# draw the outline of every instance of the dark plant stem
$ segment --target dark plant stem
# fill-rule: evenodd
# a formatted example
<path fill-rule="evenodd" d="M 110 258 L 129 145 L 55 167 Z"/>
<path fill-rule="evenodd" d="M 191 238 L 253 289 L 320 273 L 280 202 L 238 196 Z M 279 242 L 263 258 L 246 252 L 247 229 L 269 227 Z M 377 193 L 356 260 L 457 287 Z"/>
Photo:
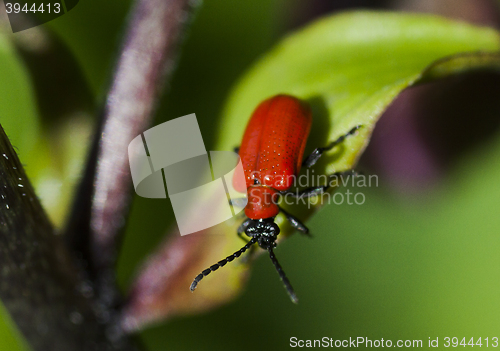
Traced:
<path fill-rule="evenodd" d="M 104 350 L 135 350 L 121 332 L 118 321 L 117 294 L 114 268 L 119 235 L 123 228 L 130 198 L 131 178 L 129 173 L 127 151 L 129 142 L 149 125 L 166 77 L 170 77 L 176 56 L 177 43 L 192 6 L 188 0 L 137 0 L 132 10 L 124 44 L 120 54 L 112 85 L 106 100 L 94 145 L 66 232 L 70 252 L 61 237 L 56 235 L 27 178 L 16 155 L 2 129 L 0 131 L 0 296 L 6 308 L 33 350 L 77 351 Z"/>
<path fill-rule="evenodd" d="M 99 323 L 88 295 L 90 291 L 80 276 L 61 237 L 55 235 L 52 227 L 26 176 L 18 158 L 4 132 L 0 126 L 0 298 L 2 302 L 33 350 L 40 351 L 52 350 L 57 351 L 75 350 L 80 351 L 101 350 L 133 350 L 129 346 L 114 344 L 108 336 L 103 325 Z"/>
<path fill-rule="evenodd" d="M 90 277 L 94 281 L 100 307 L 105 310 L 117 304 L 118 296 L 115 281 L 115 265 L 120 235 L 123 230 L 126 216 L 128 212 L 132 189 L 128 157 L 128 145 L 130 141 L 145 130 L 150 124 L 158 98 L 166 81 L 171 75 L 176 60 L 178 43 L 184 26 L 191 14 L 193 7 L 193 1 L 185 0 L 137 0 L 132 10 L 125 41 L 123 45 L 102 115 L 101 123 L 87 167 L 67 230 L 69 241 L 74 250 L 81 253 L 90 266 Z"/>

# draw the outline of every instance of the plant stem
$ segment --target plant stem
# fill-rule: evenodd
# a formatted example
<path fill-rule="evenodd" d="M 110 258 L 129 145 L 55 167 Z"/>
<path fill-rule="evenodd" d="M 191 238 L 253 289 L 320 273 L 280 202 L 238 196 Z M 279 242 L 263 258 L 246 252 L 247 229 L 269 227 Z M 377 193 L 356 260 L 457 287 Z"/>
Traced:
<path fill-rule="evenodd" d="M 94 350 L 98 347 L 104 350 L 132 350 L 129 346 L 115 344 L 110 340 L 103 325 L 99 323 L 90 300 L 91 291 L 79 275 L 70 254 L 59 236 L 54 235 L 54 231 L 29 182 L 17 156 L 0 125 L 0 298 L 13 319 L 33 350 L 40 351 Z"/>
<path fill-rule="evenodd" d="M 133 8 L 125 39 L 118 61 L 112 84 L 106 100 L 101 122 L 94 145 L 67 230 L 71 247 L 83 254 L 84 259 L 91 264 L 91 278 L 96 281 L 96 288 L 103 306 L 111 306 L 117 304 L 117 294 L 115 280 L 115 265 L 120 234 L 123 230 L 130 202 L 131 180 L 128 158 L 128 145 L 130 141 L 145 130 L 150 125 L 158 98 L 166 81 L 171 76 L 177 55 L 177 49 L 182 30 L 193 9 L 192 0 L 137 0 Z"/>

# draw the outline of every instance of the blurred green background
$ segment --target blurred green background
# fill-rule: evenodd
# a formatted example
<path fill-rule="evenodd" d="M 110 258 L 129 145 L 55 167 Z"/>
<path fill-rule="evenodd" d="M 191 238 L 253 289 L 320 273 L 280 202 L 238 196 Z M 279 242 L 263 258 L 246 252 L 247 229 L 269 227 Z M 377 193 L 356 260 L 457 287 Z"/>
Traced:
<path fill-rule="evenodd" d="M 394 103 L 382 120 L 360 166 L 366 173 L 379 175 L 379 188 L 361 189 L 366 195 L 365 205 L 326 206 L 308 222 L 313 240 L 296 235 L 279 246 L 277 253 L 300 298 L 298 306 L 290 303 L 270 262 L 264 256 L 257 260 L 247 289 L 235 302 L 203 315 L 178 317 L 143 332 L 138 337 L 148 350 L 223 350 L 288 349 L 291 337 L 302 339 L 365 337 L 372 339 L 422 339 L 426 347 L 428 338 L 445 337 L 500 337 L 500 186 L 499 79 L 491 74 L 476 74 L 449 80 L 407 93 Z M 51 51 L 76 63 L 67 63 L 68 85 L 51 101 L 54 106 L 72 94 L 81 95 L 71 107 L 52 117 L 50 105 L 44 110 L 36 102 L 36 87 L 58 85 L 58 79 L 33 78 L 34 71 L 52 69 L 53 78 L 62 73 L 53 67 L 29 65 L 29 57 L 38 53 L 21 39 L 10 36 L 20 53 L 0 39 L 0 55 L 19 71 L 15 77 L 8 76 L 0 66 L 0 121 L 13 141 L 55 223 L 61 224 L 64 219 L 64 201 L 68 202 L 86 151 L 94 113 L 102 103 L 110 78 L 130 2 L 86 0 L 66 15 L 46 25 L 58 43 Z M 454 11 L 447 12 L 449 1 L 436 0 L 427 8 L 412 1 L 357 1 L 257 0 L 247 1 L 211 0 L 203 4 L 185 38 L 182 55 L 172 83 L 161 102 L 155 123 L 196 112 L 208 151 L 215 144 L 220 113 L 231 88 L 244 71 L 287 32 L 323 14 L 358 6 L 434 12 L 487 25 L 496 25 L 499 16 L 492 1 L 456 1 Z M 125 291 L 136 267 L 162 239 L 166 229 L 174 222 L 169 201 L 135 198 L 118 268 L 120 284 Z M 4 312 L 0 331 L 0 350 L 23 349 Z M 1 98 L 12 94 L 28 102 L 21 107 Z M 20 80 L 20 86 L 13 88 L 5 83 Z M 59 195 L 50 200 L 53 189 L 58 189 Z M 416 154 L 421 162 L 411 162 Z"/>

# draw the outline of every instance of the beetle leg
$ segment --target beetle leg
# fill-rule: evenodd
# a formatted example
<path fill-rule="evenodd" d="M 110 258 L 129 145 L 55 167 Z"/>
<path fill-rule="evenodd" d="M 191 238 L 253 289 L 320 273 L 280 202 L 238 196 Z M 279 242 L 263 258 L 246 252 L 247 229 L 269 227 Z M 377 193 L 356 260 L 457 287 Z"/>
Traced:
<path fill-rule="evenodd" d="M 240 208 L 244 208 L 246 205 L 247 204 L 242 202 L 247 200 L 247 198 L 234 198 L 236 199 L 231 199 L 229 200 L 229 204 L 232 206 L 235 213 L 238 212 L 236 215 L 237 218 L 241 218 L 245 217 L 245 212 L 239 209 L 238 210 L 234 207 Z"/>
<path fill-rule="evenodd" d="M 312 237 L 310 233 L 309 234 L 309 229 L 297 218 L 288 212 L 283 209 L 284 208 L 279 207 L 279 209 L 285 216 L 290 223 L 293 228 L 294 228 L 303 234 Z"/>
<path fill-rule="evenodd" d="M 304 198 L 302 197 L 308 198 L 314 196 L 323 194 L 326 191 L 331 187 L 335 185 L 338 186 L 342 184 L 337 181 L 329 181 L 326 185 L 311 187 L 295 192 L 289 190 L 281 193 L 280 194 L 285 196 L 289 195 L 293 197 L 300 198 Z M 328 176 L 329 179 L 342 177 L 346 175 L 356 176 L 359 174 L 353 170 L 347 170 L 349 171 L 337 172 Z"/>
<path fill-rule="evenodd" d="M 248 218 L 238 227 L 237 231 L 238 237 L 239 235 L 245 242 L 246 244 L 247 240 L 244 240 L 245 239 L 241 236 L 242 232 L 243 234 L 250 223 L 252 219 Z"/>
<path fill-rule="evenodd" d="M 236 147 L 232 150 L 236 153 L 239 154 L 240 147 L 238 147 L 240 146 Z"/>
<path fill-rule="evenodd" d="M 298 198 L 304 198 L 302 197 L 308 198 L 314 196 L 323 194 L 330 186 L 328 183 L 327 185 L 312 187 L 304 189 L 295 193 L 293 191 L 289 191 L 285 194 L 288 195 Z"/>
<path fill-rule="evenodd" d="M 238 227 L 237 233 L 238 237 L 246 243 L 247 243 L 247 239 L 244 238 L 242 234 L 245 232 L 246 227 L 250 224 L 251 220 L 252 219 L 248 218 Z M 239 261 L 243 263 L 244 264 L 246 264 L 254 254 L 255 250 L 255 246 L 249 247 L 248 254 Z"/>
<path fill-rule="evenodd" d="M 341 143 L 348 137 L 354 134 L 357 130 L 361 128 L 361 125 L 358 125 L 350 130 L 349 132 L 344 135 L 341 136 L 336 140 L 332 142 L 328 145 L 325 147 L 316 148 L 310 155 L 305 158 L 302 164 L 303 167 L 312 167 L 319 159 L 325 151 L 329 151 L 330 150 Z"/>
<path fill-rule="evenodd" d="M 240 198 L 230 199 L 229 202 L 232 206 L 237 207 L 241 207 L 239 208 L 245 207 L 247 202 L 247 198 L 244 197 Z"/>

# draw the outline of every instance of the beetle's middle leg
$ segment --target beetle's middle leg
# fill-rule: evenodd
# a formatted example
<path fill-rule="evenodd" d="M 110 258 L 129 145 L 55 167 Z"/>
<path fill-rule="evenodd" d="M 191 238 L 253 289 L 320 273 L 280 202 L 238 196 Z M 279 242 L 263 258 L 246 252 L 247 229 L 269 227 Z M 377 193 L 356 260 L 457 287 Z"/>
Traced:
<path fill-rule="evenodd" d="M 324 152 L 328 151 L 332 149 L 336 146 L 340 144 L 348 137 L 354 134 L 357 130 L 361 128 L 361 125 L 357 125 L 344 135 L 341 136 L 336 140 L 332 142 L 328 145 L 325 147 L 316 148 L 310 155 L 305 158 L 302 164 L 303 167 L 312 167 L 317 162 Z"/>
<path fill-rule="evenodd" d="M 327 184 L 324 185 L 311 187 L 295 192 L 293 190 L 289 190 L 279 193 L 283 196 L 291 196 L 297 198 L 304 198 L 302 197 L 308 198 L 313 196 L 320 195 L 327 191 L 331 186 L 338 186 L 342 184 L 337 180 L 347 175 L 348 176 L 356 176 L 359 174 L 353 170 L 347 170 L 349 171 L 337 172 L 332 174 L 328 176 Z M 331 180 L 335 177 L 335 181 Z"/>
<path fill-rule="evenodd" d="M 291 226 L 297 230 L 301 233 L 310 237 L 311 237 L 311 234 L 309 233 L 309 229 L 297 218 L 288 212 L 283 209 L 283 208 L 279 206 L 279 210 L 283 213 L 291 225 Z"/>

